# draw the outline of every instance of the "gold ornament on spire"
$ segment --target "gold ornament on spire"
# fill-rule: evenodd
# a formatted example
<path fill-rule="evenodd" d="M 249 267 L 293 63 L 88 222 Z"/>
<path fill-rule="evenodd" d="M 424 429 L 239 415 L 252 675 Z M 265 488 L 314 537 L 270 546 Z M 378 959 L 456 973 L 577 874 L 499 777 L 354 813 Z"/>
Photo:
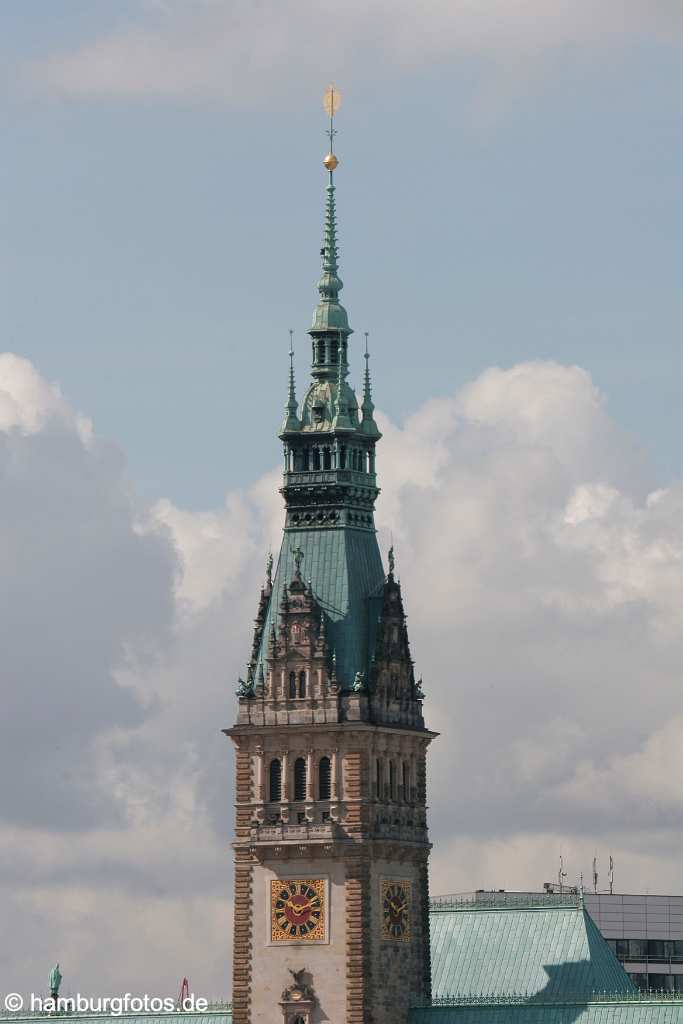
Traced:
<path fill-rule="evenodd" d="M 332 120 L 338 111 L 341 105 L 341 95 L 334 85 L 329 85 L 325 93 L 323 99 L 323 105 L 326 112 Z"/>
<path fill-rule="evenodd" d="M 330 140 L 330 150 L 323 160 L 324 165 L 331 175 L 340 163 L 333 150 L 333 139 L 336 132 L 334 128 L 334 117 L 341 105 L 341 95 L 334 85 L 330 85 L 325 92 L 323 99 L 323 105 L 325 110 L 329 117 L 329 128 L 327 133 Z"/>

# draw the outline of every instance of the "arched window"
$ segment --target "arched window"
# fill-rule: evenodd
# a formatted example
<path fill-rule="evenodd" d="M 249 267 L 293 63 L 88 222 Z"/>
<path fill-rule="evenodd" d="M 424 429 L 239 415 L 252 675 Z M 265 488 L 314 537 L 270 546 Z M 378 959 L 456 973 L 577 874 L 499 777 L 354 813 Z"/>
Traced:
<path fill-rule="evenodd" d="M 323 756 L 319 762 L 319 799 L 326 801 L 331 800 L 331 762 L 329 757 Z"/>
<path fill-rule="evenodd" d="M 307 682 L 306 671 L 302 670 L 299 674 L 299 698 L 306 698 L 306 692 Z"/>
<path fill-rule="evenodd" d="M 408 762 L 403 762 L 402 771 L 402 778 L 403 800 L 407 803 L 410 799 L 410 774 Z"/>
<path fill-rule="evenodd" d="M 346 469 L 346 464 L 347 454 L 345 446 L 341 446 L 339 452 L 339 469 Z"/>
<path fill-rule="evenodd" d="M 382 762 L 378 757 L 376 760 L 376 795 L 378 799 L 382 799 L 382 789 L 383 779 Z"/>
<path fill-rule="evenodd" d="M 280 759 L 274 759 L 270 762 L 269 771 L 269 800 L 272 802 L 280 802 L 282 798 L 282 769 Z"/>
<path fill-rule="evenodd" d="M 307 777 L 306 760 L 300 756 L 294 763 L 294 801 L 302 801 L 306 799 L 306 783 Z"/>
<path fill-rule="evenodd" d="M 396 797 L 396 793 L 395 789 L 396 785 L 395 772 L 395 765 L 392 759 L 389 763 L 389 791 L 390 799 L 394 800 Z"/>
<path fill-rule="evenodd" d="M 297 695 L 296 679 L 296 675 L 294 671 L 289 672 L 289 699 L 295 699 Z"/>
<path fill-rule="evenodd" d="M 323 450 L 323 468 L 326 470 L 330 470 L 332 466 L 331 451 L 329 447 L 325 447 Z"/>

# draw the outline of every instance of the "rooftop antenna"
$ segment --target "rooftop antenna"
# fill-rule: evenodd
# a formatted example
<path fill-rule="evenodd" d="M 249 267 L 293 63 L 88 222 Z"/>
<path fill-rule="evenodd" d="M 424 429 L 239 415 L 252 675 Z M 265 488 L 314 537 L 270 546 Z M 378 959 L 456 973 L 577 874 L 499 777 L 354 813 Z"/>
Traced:
<path fill-rule="evenodd" d="M 612 855 L 610 855 L 609 860 L 609 870 L 608 874 L 609 888 L 610 895 L 614 894 L 613 893 L 614 873 L 614 863 Z"/>
<path fill-rule="evenodd" d="M 599 876 L 597 868 L 597 858 L 598 857 L 594 856 L 593 861 L 593 891 L 597 894 L 598 890 L 598 886 Z"/>
<path fill-rule="evenodd" d="M 559 889 L 562 894 L 564 886 L 564 881 L 567 877 L 567 873 L 564 869 L 563 857 L 560 853 L 559 863 L 558 880 Z"/>
<path fill-rule="evenodd" d="M 185 1010 L 189 1007 L 189 984 L 188 980 L 185 976 L 181 981 L 181 986 L 177 1004 L 178 1009 Z"/>

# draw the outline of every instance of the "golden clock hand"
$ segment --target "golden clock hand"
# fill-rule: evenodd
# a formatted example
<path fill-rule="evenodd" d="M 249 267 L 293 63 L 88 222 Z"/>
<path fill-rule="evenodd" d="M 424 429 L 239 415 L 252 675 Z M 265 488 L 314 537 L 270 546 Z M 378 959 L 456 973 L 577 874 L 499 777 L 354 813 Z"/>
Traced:
<path fill-rule="evenodd" d="M 297 916 L 299 916 L 308 909 L 312 909 L 312 905 L 311 900 L 304 904 L 295 904 L 290 900 L 284 905 L 287 907 L 291 907 L 294 911 Z"/>

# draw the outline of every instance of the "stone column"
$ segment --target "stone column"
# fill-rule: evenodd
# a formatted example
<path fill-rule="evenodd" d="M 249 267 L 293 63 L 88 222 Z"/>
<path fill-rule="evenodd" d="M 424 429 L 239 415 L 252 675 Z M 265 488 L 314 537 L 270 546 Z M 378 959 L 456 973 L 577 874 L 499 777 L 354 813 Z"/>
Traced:
<path fill-rule="evenodd" d="M 282 803 L 288 803 L 290 799 L 289 761 L 288 755 L 288 751 L 283 751 L 280 756 L 281 761 L 282 781 Z"/>
<path fill-rule="evenodd" d="M 265 801 L 265 782 L 264 759 L 264 751 L 262 747 L 257 747 L 255 751 L 256 757 L 256 797 L 257 803 L 263 804 Z"/>
<path fill-rule="evenodd" d="M 313 750 L 309 749 L 307 753 L 306 772 L 307 770 L 306 781 L 306 801 L 310 803 L 315 799 L 314 794 L 314 773 Z"/>
<path fill-rule="evenodd" d="M 339 762 L 338 753 L 338 748 L 334 748 L 331 753 L 331 801 L 335 802 L 339 799 L 338 772 L 338 766 Z"/>

